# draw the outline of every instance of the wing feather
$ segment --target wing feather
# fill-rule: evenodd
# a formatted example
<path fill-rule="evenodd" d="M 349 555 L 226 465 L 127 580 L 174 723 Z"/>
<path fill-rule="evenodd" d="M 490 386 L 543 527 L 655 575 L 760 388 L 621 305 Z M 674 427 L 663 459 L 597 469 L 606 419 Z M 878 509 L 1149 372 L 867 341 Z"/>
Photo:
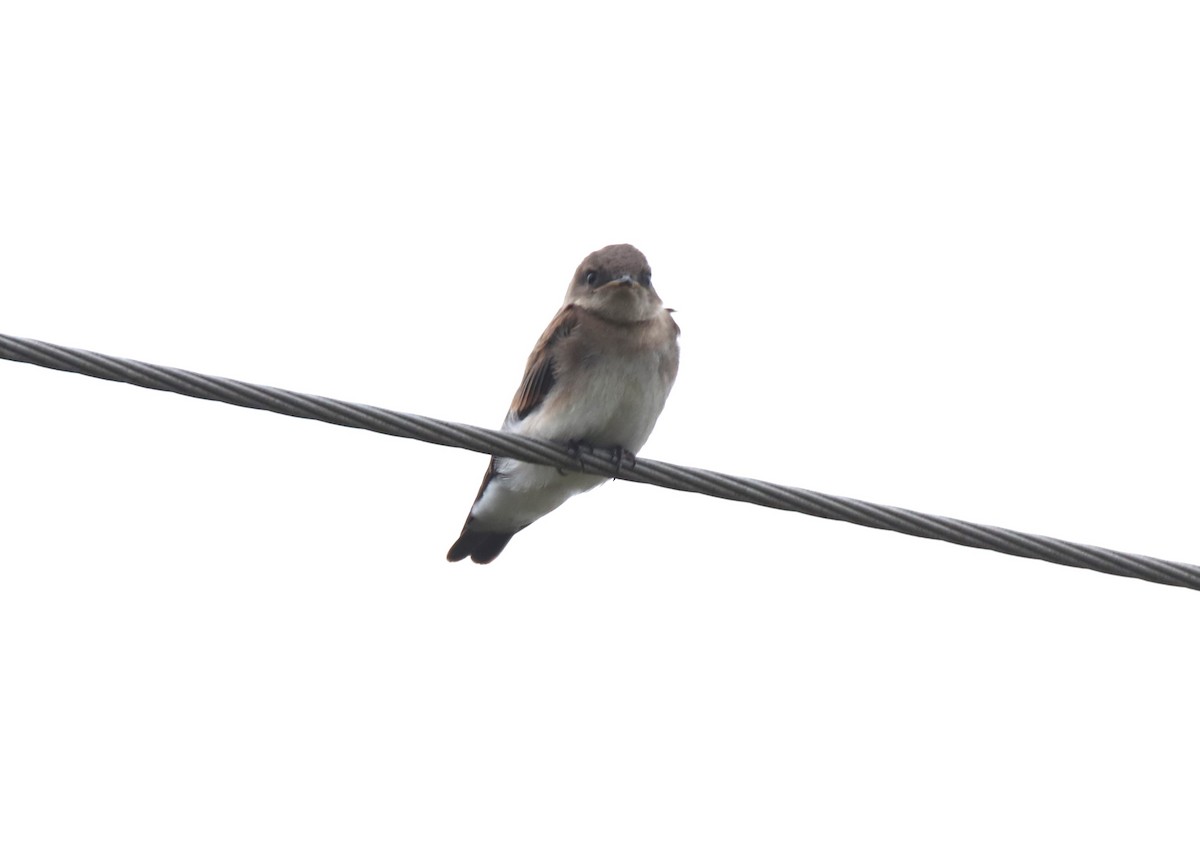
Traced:
<path fill-rule="evenodd" d="M 520 420 L 525 418 L 545 400 L 553 388 L 556 380 L 554 348 L 578 326 L 579 318 L 574 305 L 570 304 L 563 307 L 551 322 L 540 338 L 529 358 L 524 376 L 509 411 L 509 419 Z"/>

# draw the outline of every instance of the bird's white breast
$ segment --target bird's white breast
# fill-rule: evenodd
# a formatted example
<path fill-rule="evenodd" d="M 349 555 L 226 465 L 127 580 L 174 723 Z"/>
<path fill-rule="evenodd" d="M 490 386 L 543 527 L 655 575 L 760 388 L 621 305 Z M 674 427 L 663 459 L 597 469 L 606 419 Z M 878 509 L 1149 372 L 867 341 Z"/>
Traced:
<path fill-rule="evenodd" d="M 670 386 L 661 373 L 661 351 L 638 349 L 622 353 L 611 353 L 586 360 L 559 378 L 554 391 L 539 408 L 511 426 L 513 432 L 560 441 L 581 440 L 598 447 L 621 447 L 635 453 L 645 444 L 664 406 Z"/>

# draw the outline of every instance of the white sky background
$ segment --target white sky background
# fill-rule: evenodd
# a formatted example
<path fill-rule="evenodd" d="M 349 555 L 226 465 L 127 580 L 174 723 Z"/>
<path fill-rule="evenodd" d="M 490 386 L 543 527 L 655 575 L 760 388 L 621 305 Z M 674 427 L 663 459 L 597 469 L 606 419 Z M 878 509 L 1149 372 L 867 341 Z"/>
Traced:
<path fill-rule="evenodd" d="M 708 6 L 299 4 L 7 3 L 0 17 L 0 332 L 477 424 L 499 425 L 532 347 L 586 253 L 614 241 L 639 245 L 683 330 L 682 373 L 643 455 L 1197 564 L 1196 280 L 1200 274 L 1200 29 L 1193 3 L 852 3 Z M 653 837 L 1192 838 L 1196 837 L 1198 593 L 627 483 L 604 485 L 521 533 L 491 567 L 445 563 L 485 467 L 486 457 L 0 361 L 0 790 L 0 835 L 9 838 Z"/>

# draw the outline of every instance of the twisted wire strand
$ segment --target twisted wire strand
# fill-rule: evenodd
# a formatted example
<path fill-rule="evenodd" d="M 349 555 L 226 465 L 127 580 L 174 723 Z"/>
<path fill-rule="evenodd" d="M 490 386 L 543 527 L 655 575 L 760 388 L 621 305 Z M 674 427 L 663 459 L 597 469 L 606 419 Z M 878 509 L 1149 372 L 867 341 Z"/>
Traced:
<path fill-rule="evenodd" d="M 1200 590 L 1200 567 L 894 507 L 695 468 L 644 459 L 616 467 L 607 454 L 572 451 L 565 445 L 433 418 L 192 372 L 34 340 L 0 334 L 0 358 L 235 405 L 553 466 L 565 470 L 604 475 L 676 490 L 691 492 L 977 548 L 1164 584 Z"/>

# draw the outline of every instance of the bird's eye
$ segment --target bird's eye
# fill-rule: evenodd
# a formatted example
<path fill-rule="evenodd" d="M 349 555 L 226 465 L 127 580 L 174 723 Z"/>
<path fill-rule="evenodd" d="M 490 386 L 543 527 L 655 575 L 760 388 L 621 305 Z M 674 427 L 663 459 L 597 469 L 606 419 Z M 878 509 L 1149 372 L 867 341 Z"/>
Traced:
<path fill-rule="evenodd" d="M 643 286 L 649 286 L 651 282 L 651 272 L 646 270 L 641 276 L 640 281 Z"/>
<path fill-rule="evenodd" d="M 599 279 L 598 275 L 596 271 L 590 271 L 586 273 L 585 280 L 587 284 L 591 287 L 595 287 Z"/>

